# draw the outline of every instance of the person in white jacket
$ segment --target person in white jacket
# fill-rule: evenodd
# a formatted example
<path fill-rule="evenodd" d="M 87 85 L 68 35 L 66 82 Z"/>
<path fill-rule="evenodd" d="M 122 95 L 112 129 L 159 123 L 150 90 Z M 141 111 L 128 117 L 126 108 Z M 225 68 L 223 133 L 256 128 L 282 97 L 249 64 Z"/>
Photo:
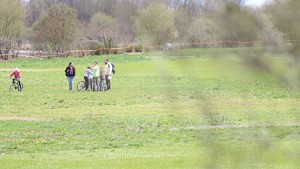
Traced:
<path fill-rule="evenodd" d="M 105 72 L 106 88 L 107 90 L 111 90 L 112 73 L 112 66 L 109 60 L 107 59 L 105 62 L 104 70 Z"/>
<path fill-rule="evenodd" d="M 94 63 L 93 74 L 93 91 L 99 90 L 99 85 L 98 80 L 100 76 L 100 67 L 98 66 L 98 62 L 96 62 Z"/>

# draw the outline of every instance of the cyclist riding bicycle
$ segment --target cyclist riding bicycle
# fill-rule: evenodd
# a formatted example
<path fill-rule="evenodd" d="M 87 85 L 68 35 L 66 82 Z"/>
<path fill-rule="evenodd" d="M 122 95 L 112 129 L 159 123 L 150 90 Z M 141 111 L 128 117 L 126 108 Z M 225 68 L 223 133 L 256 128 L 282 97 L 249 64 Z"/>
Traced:
<path fill-rule="evenodd" d="M 13 75 L 14 77 L 13 81 L 17 80 L 19 88 L 21 87 L 20 84 L 21 80 L 21 76 L 20 71 L 18 68 L 15 68 L 15 71 L 10 75 L 10 79 Z"/>

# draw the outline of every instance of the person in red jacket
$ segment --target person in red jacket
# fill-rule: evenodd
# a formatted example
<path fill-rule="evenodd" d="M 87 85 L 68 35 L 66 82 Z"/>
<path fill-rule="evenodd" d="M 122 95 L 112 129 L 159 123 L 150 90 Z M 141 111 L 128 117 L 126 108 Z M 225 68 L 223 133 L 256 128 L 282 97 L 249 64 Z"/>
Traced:
<path fill-rule="evenodd" d="M 20 84 L 21 78 L 20 70 L 17 68 L 15 68 L 15 71 L 10 75 L 10 79 L 13 75 L 14 77 L 13 81 L 14 80 L 17 80 L 19 88 L 20 86 L 21 88 Z"/>

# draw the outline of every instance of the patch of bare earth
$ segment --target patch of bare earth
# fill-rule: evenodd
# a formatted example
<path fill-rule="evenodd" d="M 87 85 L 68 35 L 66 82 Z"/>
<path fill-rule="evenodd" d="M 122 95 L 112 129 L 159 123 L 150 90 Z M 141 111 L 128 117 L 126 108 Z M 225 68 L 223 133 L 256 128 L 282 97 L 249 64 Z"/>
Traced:
<path fill-rule="evenodd" d="M 187 128 L 190 129 L 199 130 L 216 129 L 226 129 L 243 128 L 260 128 L 277 127 L 299 127 L 300 125 L 300 123 L 295 123 L 293 124 L 257 124 L 241 125 L 215 125 L 199 126 L 192 126 Z"/>
<path fill-rule="evenodd" d="M 26 121 L 39 121 L 42 119 L 34 117 L 22 116 L 0 116 L 0 121 L 7 121 L 11 120 Z"/>
<path fill-rule="evenodd" d="M 261 128 L 278 127 L 283 127 L 281 128 L 288 127 L 300 127 L 300 123 L 295 123 L 291 124 L 257 124 L 241 125 L 243 124 L 237 125 L 209 125 L 191 126 L 183 128 L 178 128 L 174 127 L 169 129 L 171 131 L 177 131 L 181 129 L 194 130 L 208 130 L 225 129 L 232 129 L 249 128 Z"/>
<path fill-rule="evenodd" d="M 61 71 L 61 69 L 21 69 L 22 72 L 44 72 L 57 71 Z M 8 68 L 1 69 L 0 67 L 0 71 L 6 71 L 4 72 L 10 71 L 14 71 L 14 69 L 6 69 Z"/>

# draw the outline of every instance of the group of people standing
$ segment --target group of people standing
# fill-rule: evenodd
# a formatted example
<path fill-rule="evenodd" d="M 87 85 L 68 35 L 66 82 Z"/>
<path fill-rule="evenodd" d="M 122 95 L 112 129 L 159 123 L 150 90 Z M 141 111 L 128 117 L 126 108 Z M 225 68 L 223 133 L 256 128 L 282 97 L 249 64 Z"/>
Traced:
<path fill-rule="evenodd" d="M 98 62 L 94 62 L 94 66 L 93 67 L 90 65 L 88 66 L 84 73 L 84 78 L 86 86 L 85 90 L 89 90 L 89 88 L 94 91 L 99 91 L 100 87 L 105 84 L 106 86 L 106 90 L 111 90 L 111 85 L 113 70 L 113 66 L 109 60 L 107 60 L 109 59 L 105 60 L 105 64 L 103 68 L 100 68 L 98 64 Z M 70 91 L 73 90 L 73 83 L 76 71 L 74 70 L 76 70 L 72 62 L 70 62 L 68 67 L 65 70 L 66 75 L 68 80 L 69 88 Z M 100 83 L 99 82 L 100 79 Z"/>

